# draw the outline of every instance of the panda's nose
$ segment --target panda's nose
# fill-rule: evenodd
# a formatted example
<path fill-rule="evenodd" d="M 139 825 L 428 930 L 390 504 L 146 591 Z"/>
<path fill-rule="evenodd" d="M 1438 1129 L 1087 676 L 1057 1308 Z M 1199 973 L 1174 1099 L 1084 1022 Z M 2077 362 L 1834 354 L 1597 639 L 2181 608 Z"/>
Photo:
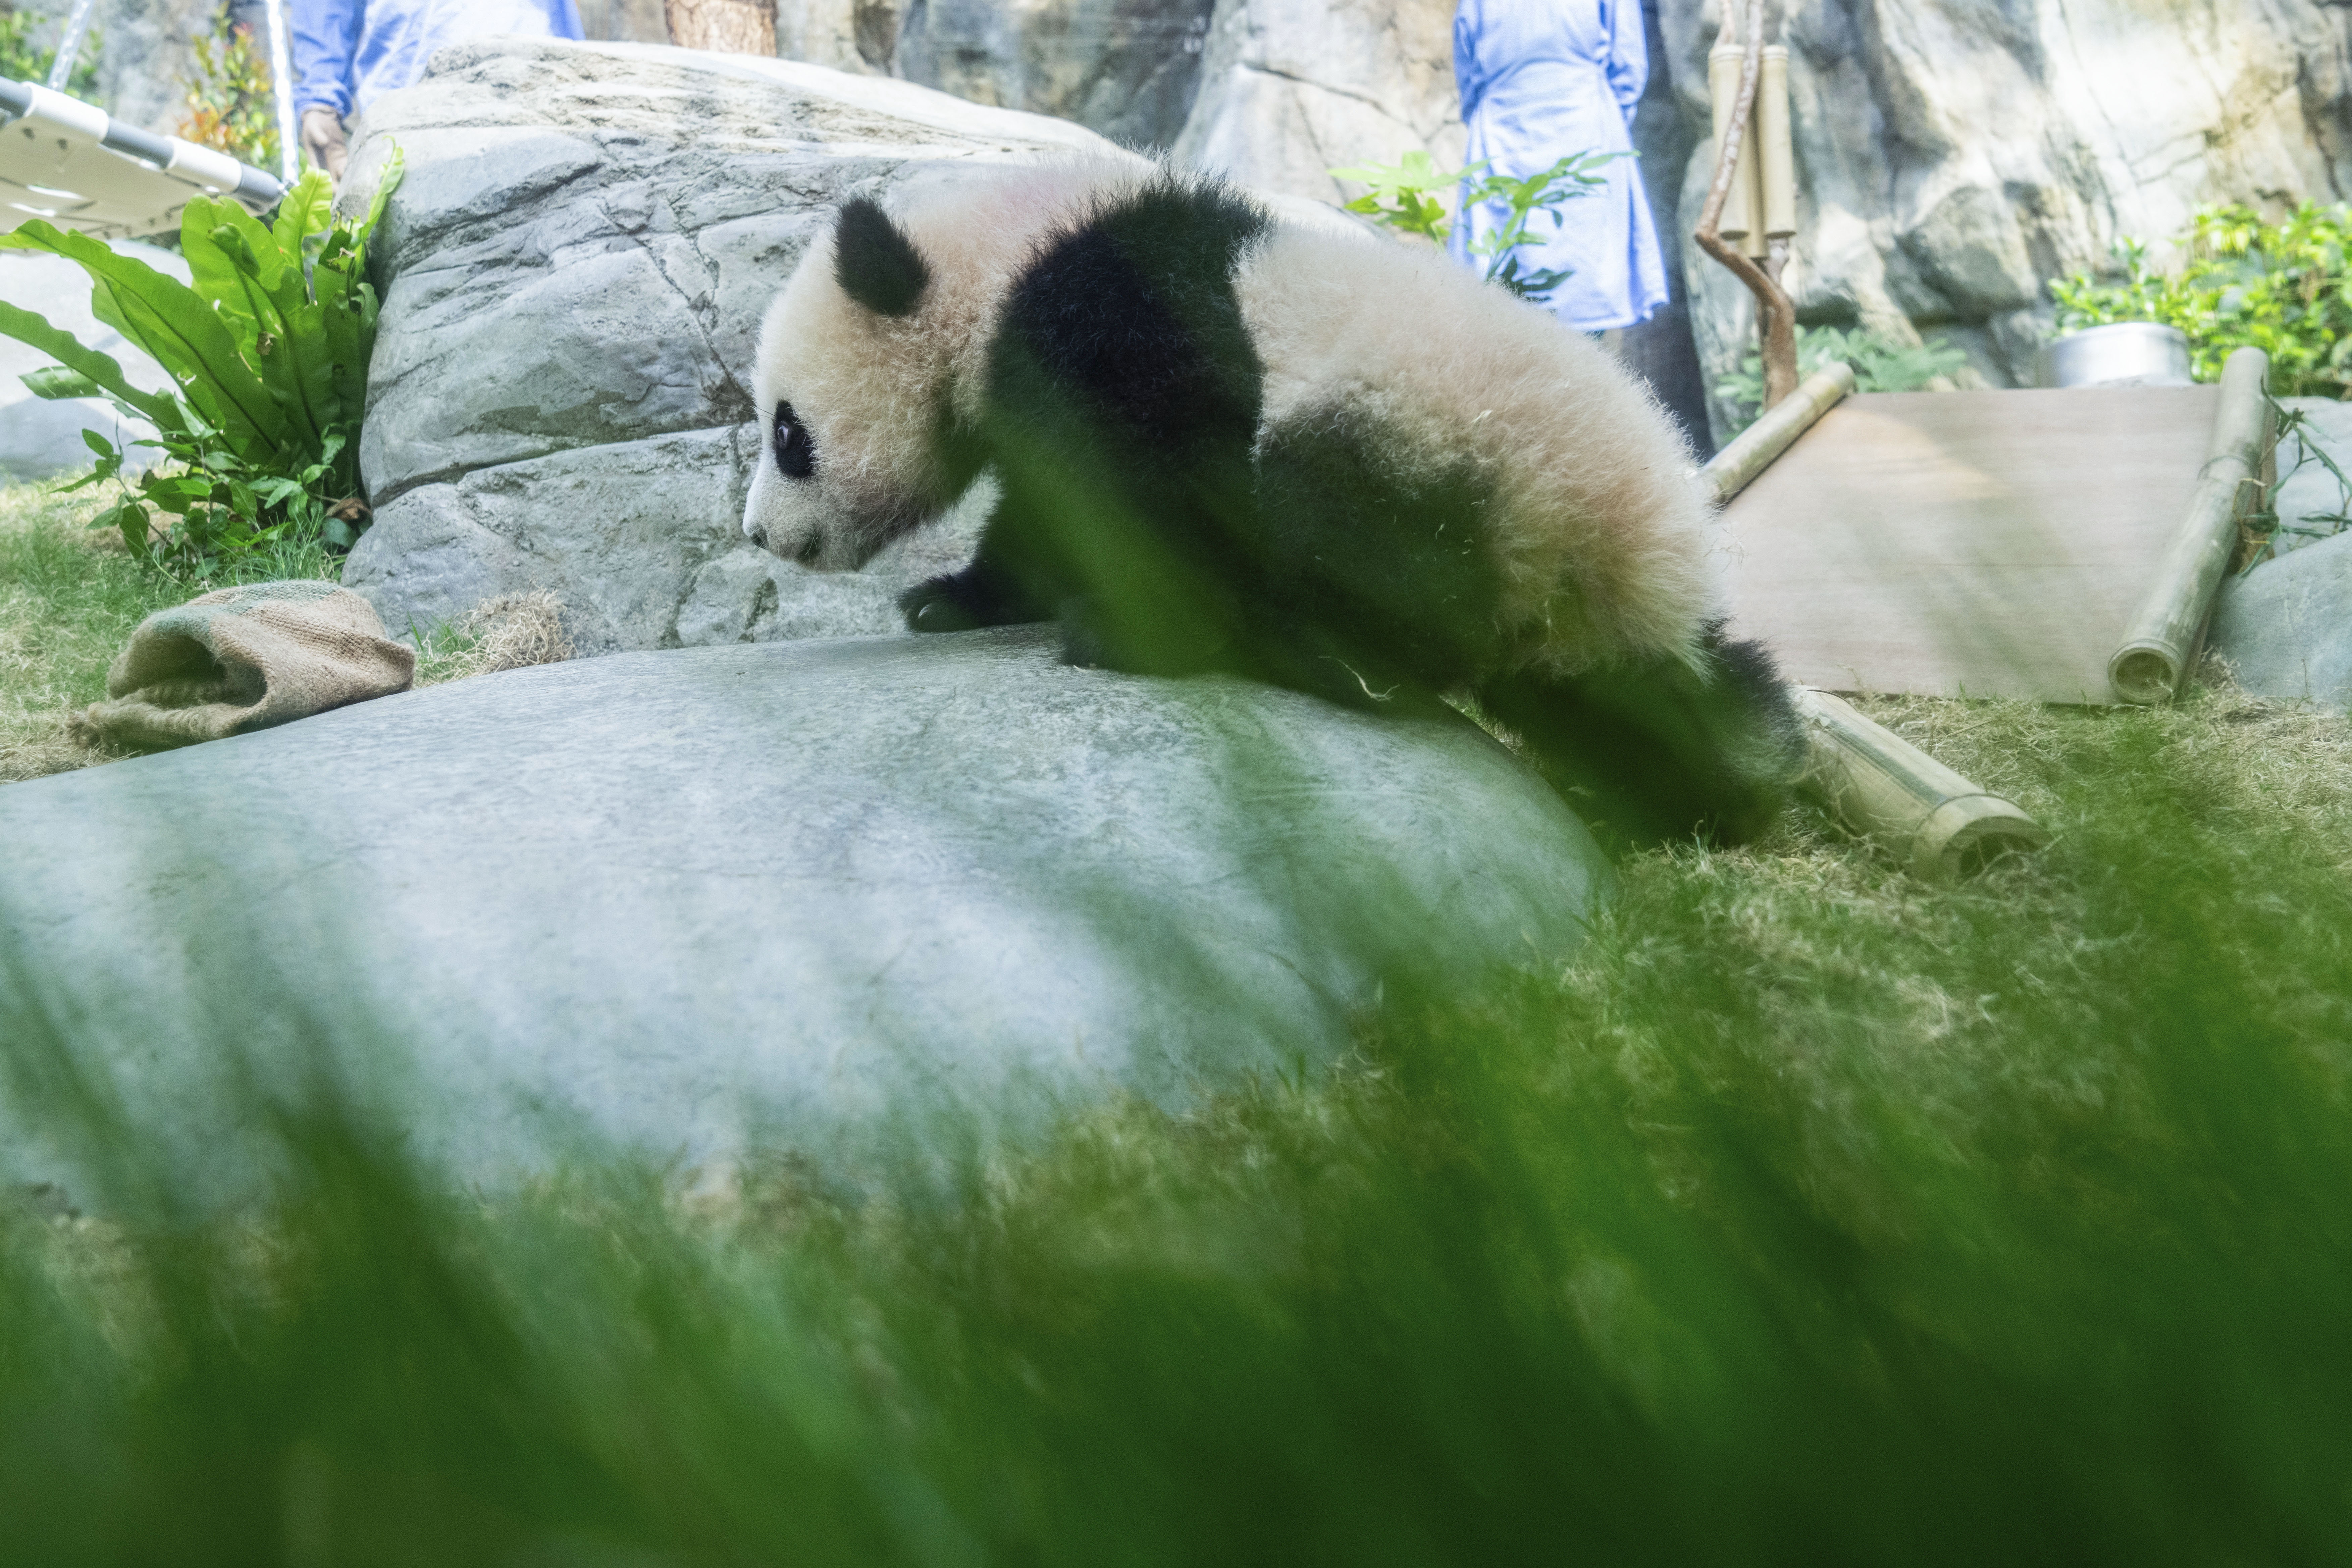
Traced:
<path fill-rule="evenodd" d="M 754 544 L 765 548 L 767 544 L 767 536 L 763 526 L 747 518 L 742 526 L 742 531 L 746 538 Z"/>

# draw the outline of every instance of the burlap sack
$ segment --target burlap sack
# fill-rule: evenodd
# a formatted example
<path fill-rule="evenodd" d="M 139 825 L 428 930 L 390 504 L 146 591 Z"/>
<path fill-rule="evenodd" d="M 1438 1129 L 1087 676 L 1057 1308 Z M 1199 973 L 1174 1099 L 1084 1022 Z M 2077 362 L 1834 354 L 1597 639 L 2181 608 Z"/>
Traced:
<path fill-rule="evenodd" d="M 373 607 L 357 594 L 320 580 L 256 584 L 219 590 L 146 618 L 112 664 L 108 678 L 109 699 L 80 714 L 80 724 L 119 746 L 142 749 L 178 746 L 268 727 L 409 688 L 416 659 L 413 648 L 389 639 Z"/>

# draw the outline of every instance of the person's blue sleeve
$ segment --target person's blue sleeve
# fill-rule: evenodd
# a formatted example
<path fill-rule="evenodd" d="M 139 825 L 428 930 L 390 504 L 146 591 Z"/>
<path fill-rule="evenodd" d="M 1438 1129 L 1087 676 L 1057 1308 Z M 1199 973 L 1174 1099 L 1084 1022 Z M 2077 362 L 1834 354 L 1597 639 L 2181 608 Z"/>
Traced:
<path fill-rule="evenodd" d="M 1643 6 L 1638 0 L 1603 0 L 1610 39 L 1607 76 L 1615 100 L 1629 124 L 1645 89 L 1648 65 Z"/>
<path fill-rule="evenodd" d="M 314 106 L 326 106 L 343 118 L 352 113 L 354 56 L 360 33 L 364 0 L 293 0 L 288 9 L 298 111 Z"/>
<path fill-rule="evenodd" d="M 584 32 L 575 0 L 556 0 L 551 10 L 551 37 L 576 41 L 584 39 Z"/>
<path fill-rule="evenodd" d="M 1477 34 L 1479 24 L 1477 0 L 1461 0 L 1454 23 L 1454 62 L 1462 119 L 1466 124 L 1474 114 L 1486 85 L 1478 67 L 1477 53 Z"/>

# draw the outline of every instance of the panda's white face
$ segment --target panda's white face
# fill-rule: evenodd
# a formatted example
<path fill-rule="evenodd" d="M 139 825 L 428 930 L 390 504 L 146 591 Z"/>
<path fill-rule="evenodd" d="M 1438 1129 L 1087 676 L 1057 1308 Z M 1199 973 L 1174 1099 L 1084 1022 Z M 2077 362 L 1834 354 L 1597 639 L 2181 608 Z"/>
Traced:
<path fill-rule="evenodd" d="M 879 296 L 890 310 L 874 309 L 875 289 L 862 287 L 863 300 L 843 288 L 836 252 L 844 235 L 839 229 L 808 252 L 763 321 L 754 378 L 763 439 L 742 523 L 745 535 L 778 555 L 823 572 L 856 570 L 892 542 L 939 514 L 955 499 L 936 451 L 946 362 L 937 329 L 912 307 L 919 293 Z M 872 208 L 887 242 L 908 243 Z"/>

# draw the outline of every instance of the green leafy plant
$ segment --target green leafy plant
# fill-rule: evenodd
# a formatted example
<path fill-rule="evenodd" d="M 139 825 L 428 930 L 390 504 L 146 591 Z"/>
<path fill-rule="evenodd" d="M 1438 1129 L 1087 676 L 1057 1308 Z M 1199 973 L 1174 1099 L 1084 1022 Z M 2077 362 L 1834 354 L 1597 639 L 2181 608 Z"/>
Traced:
<path fill-rule="evenodd" d="M 1346 210 L 1373 218 L 1384 226 L 1444 246 L 1452 236 L 1453 217 L 1440 192 L 1458 188 L 1465 209 L 1497 200 L 1507 204 L 1511 216 L 1502 226 L 1469 246 L 1472 254 L 1486 259 L 1485 279 L 1539 303 L 1571 276 L 1573 268 L 1521 268 L 1518 249 L 1536 241 L 1530 231 L 1537 217 L 1549 215 L 1555 229 L 1565 220 L 1560 206 L 1606 184 L 1606 175 L 1596 172 L 1626 153 L 1582 153 L 1562 157 L 1549 168 L 1523 179 L 1492 174 L 1486 160 L 1454 171 L 1441 171 L 1427 152 L 1412 151 L 1395 164 L 1368 164 L 1329 170 L 1333 176 L 1366 184 L 1368 194 L 1346 204 Z"/>
<path fill-rule="evenodd" d="M 2182 262 L 2169 273 L 2150 267 L 2143 240 L 2120 239 L 2114 247 L 2115 265 L 2104 279 L 2084 272 L 2049 283 L 2063 331 L 2125 321 L 2152 321 L 2178 328 L 2189 340 L 2193 375 L 2201 382 L 2217 379 L 2228 353 L 2243 345 L 2262 348 L 2271 360 L 2270 389 L 2279 396 L 2313 395 L 2342 399 L 2352 391 L 2352 208 L 2305 202 L 2277 225 L 2265 224 L 2252 208 L 2235 204 L 2200 210 L 2181 239 Z"/>
<path fill-rule="evenodd" d="M 2274 481 L 2264 488 L 2262 504 L 2241 515 L 2241 547 L 2234 560 L 2242 575 L 2273 556 L 2280 534 L 2315 539 L 2330 537 L 2352 526 L 2352 479 L 2328 452 L 2306 408 L 2288 408 L 2273 396 L 2269 400 L 2273 424 L 2267 457 L 2276 469 Z M 2280 491 L 2294 475 L 2313 463 L 2322 467 L 2335 482 L 2334 510 L 2303 511 L 2290 520 L 2277 510 Z M 2291 443 L 2294 457 L 2290 463 L 2284 458 Z"/>
<path fill-rule="evenodd" d="M 45 82 L 55 58 L 56 44 L 35 41 L 35 32 L 47 33 L 58 20 L 42 13 L 0 9 L 0 77 L 36 83 Z M 94 26 L 86 35 L 65 89 L 73 96 L 88 99 L 97 89 L 97 63 L 102 40 Z"/>
<path fill-rule="evenodd" d="M 1800 375 L 1809 375 L 1832 363 L 1843 361 L 1853 368 L 1860 391 L 1897 392 L 1928 390 L 1937 379 L 1950 376 L 1967 363 L 1965 352 L 1939 338 L 1914 346 L 1864 329 L 1800 328 L 1797 331 Z M 1764 387 L 1761 352 L 1752 346 L 1743 357 L 1738 370 L 1717 383 L 1716 395 L 1738 409 L 1738 427 L 1752 422 L 1761 407 Z"/>
<path fill-rule="evenodd" d="M 59 363 L 22 378 L 41 397 L 108 397 L 126 415 L 154 426 L 154 446 L 178 465 L 122 479 L 125 454 L 97 431 L 83 432 L 98 464 L 77 486 L 117 482 L 123 495 L 93 526 L 117 529 L 133 555 L 184 568 L 310 537 L 348 548 L 366 524 L 355 450 L 379 302 L 364 277 L 365 243 L 401 174 L 396 152 L 364 219 L 334 218 L 331 181 L 314 170 L 291 189 L 268 227 L 231 201 L 192 198 L 183 217 L 182 246 L 193 275 L 187 286 L 88 237 L 34 220 L 0 239 L 0 247 L 47 250 L 79 263 L 92 279 L 92 312 L 161 363 L 179 392 L 149 394 L 130 384 L 115 360 L 85 347 L 34 312 L 0 303 L 0 330 L 52 355 Z M 157 544 L 150 508 L 174 520 Z"/>
<path fill-rule="evenodd" d="M 226 5 L 216 15 L 210 34 L 191 39 L 195 69 L 187 81 L 186 112 L 177 133 L 184 140 L 222 152 L 260 168 L 276 168 L 280 154 L 269 64 L 251 28 L 235 26 Z"/>
<path fill-rule="evenodd" d="M 1444 246 L 1451 231 L 1451 214 L 1439 193 L 1451 188 L 1472 171 L 1441 171 L 1428 153 L 1418 150 L 1407 153 L 1398 164 L 1372 163 L 1328 171 L 1335 177 L 1368 185 L 1368 194 L 1345 204 L 1345 210 L 1370 217 L 1384 226 Z"/>

